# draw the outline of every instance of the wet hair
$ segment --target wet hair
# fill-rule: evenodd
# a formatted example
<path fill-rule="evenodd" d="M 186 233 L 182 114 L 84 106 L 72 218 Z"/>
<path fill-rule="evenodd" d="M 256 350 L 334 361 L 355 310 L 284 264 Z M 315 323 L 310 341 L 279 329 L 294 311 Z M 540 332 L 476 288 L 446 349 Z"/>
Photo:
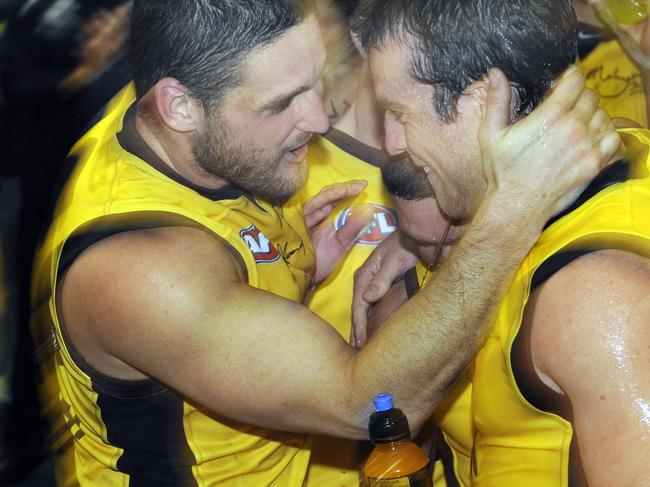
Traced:
<path fill-rule="evenodd" d="M 409 65 L 410 75 L 414 80 L 431 85 L 435 88 L 433 104 L 441 120 L 453 121 L 457 100 L 471 83 L 482 78 L 491 67 L 498 67 L 506 74 L 520 102 L 515 112 L 516 116 L 526 113 L 538 104 L 556 77 L 576 60 L 576 19 L 569 0 L 363 0 L 353 19 L 353 26 L 366 50 L 381 48 L 387 41 L 397 41 L 410 48 L 412 55 Z"/>
<path fill-rule="evenodd" d="M 130 56 L 137 95 L 141 97 L 163 78 L 170 77 L 177 79 L 207 108 L 216 106 L 229 89 L 241 82 L 245 58 L 253 50 L 269 44 L 289 29 L 299 24 L 314 8 L 313 1 L 309 0 L 134 0 L 130 44 Z"/>
<path fill-rule="evenodd" d="M 407 153 L 402 153 L 390 159 L 383 164 L 381 169 L 385 187 L 391 195 L 407 200 L 418 200 L 433 196 L 435 195 L 430 184 L 422 171 L 415 166 Z"/>

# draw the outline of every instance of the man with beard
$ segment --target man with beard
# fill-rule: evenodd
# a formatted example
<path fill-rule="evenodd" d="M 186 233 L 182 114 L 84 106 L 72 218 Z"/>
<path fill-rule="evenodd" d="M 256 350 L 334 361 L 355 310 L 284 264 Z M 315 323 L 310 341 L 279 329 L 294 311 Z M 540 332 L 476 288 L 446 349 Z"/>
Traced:
<path fill-rule="evenodd" d="M 74 439 L 72 481 L 82 485 L 251 485 L 302 486 L 309 463 L 308 432 L 358 439 L 366 438 L 371 397 L 391 390 L 416 430 L 439 399 L 446 383 L 464 363 L 511 274 L 537 238 L 544 222 L 611 159 L 619 140 L 583 89 L 584 79 L 574 70 L 561 80 L 554 95 L 528 121 L 512 127 L 501 124 L 504 94 L 493 90 L 485 124 L 486 150 L 484 161 L 491 183 L 478 215 L 437 277 L 441 285 L 422 292 L 361 351 L 352 348 L 327 324 L 300 304 L 309 285 L 326 275 L 320 253 L 316 261 L 305 222 L 299 210 L 278 206 L 304 182 L 306 145 L 312 135 L 329 127 L 317 87 L 326 56 L 309 2 L 294 0 L 135 0 L 131 44 L 137 101 L 129 108 L 121 101 L 72 148 L 78 164 L 61 196 L 52 225 L 37 257 L 34 287 L 34 322 L 50 335 L 65 431 Z M 332 244 L 343 248 L 365 222 L 358 221 L 339 232 Z M 494 231 L 504 217 L 523 224 Z M 538 156 L 549 137 L 558 147 Z M 454 300 L 461 291 L 469 300 L 461 305 Z M 540 173 L 533 181 L 521 174 Z"/>
<path fill-rule="evenodd" d="M 650 346 L 648 293 L 650 289 L 650 132 L 640 129 L 621 129 L 626 156 L 598 177 L 566 212 L 549 221 L 541 237 L 522 264 L 502 302 L 485 344 L 465 372 L 459 375 L 435 413 L 444 435 L 446 470 L 451 485 L 495 486 L 640 485 L 650 473 L 646 458 L 650 450 L 650 365 L 647 352 Z M 519 120 L 535 107 L 556 76 L 574 61 L 576 54 L 575 17 L 567 0 L 482 0 L 470 2 L 372 0 L 359 13 L 357 30 L 369 55 L 378 98 L 386 108 L 386 147 L 394 155 L 408 151 L 415 167 L 402 158 L 383 172 L 388 189 L 395 195 L 401 230 L 413 237 L 425 262 L 416 276 L 409 272 L 401 292 L 428 289 L 439 253 L 461 241 L 486 188 L 482 174 L 479 127 L 487 93 L 497 85 L 511 83 L 509 119 Z M 376 308 L 373 318 L 380 321 L 387 311 Z M 518 222 L 507 219 L 498 230 L 502 231 Z M 400 298 L 397 288 L 386 299 Z"/>

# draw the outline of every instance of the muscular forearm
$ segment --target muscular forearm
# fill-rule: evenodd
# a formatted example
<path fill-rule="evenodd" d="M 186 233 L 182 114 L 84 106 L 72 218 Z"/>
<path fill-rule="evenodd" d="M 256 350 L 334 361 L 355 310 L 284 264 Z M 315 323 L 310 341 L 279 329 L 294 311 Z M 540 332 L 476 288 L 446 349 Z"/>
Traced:
<path fill-rule="evenodd" d="M 414 426 L 425 419 L 458 373 L 468 362 L 482 344 L 492 323 L 495 310 L 514 272 L 539 235 L 542 227 L 526 223 L 527 228 L 512 220 L 500 219 L 495 215 L 505 215 L 499 201 L 493 199 L 485 201 L 467 232 L 436 274 L 434 281 L 395 313 L 354 359 L 352 377 L 367 397 L 382 391 L 390 391 L 407 411 Z"/>

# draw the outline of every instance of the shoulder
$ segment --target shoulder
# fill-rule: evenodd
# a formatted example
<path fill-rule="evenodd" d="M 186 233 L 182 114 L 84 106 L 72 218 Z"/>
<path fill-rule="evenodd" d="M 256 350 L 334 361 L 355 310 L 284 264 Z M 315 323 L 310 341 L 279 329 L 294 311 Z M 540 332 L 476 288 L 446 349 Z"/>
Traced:
<path fill-rule="evenodd" d="M 135 274 L 143 267 L 158 269 L 162 272 L 175 272 L 180 268 L 185 268 L 197 262 L 202 262 L 205 266 L 223 265 L 224 261 L 223 257 L 231 254 L 228 244 L 207 229 L 189 226 L 167 226 L 163 227 L 120 232 L 105 238 L 91 246 L 77 258 L 72 267 L 87 269 L 107 264 L 107 270 L 117 274 Z M 101 281 L 106 280 L 103 276 L 94 274 Z"/>
<path fill-rule="evenodd" d="M 650 330 L 647 326 L 650 315 L 650 303 L 647 299 L 650 288 L 650 260 L 631 253 L 615 250 L 604 250 L 585 255 L 563 268 L 534 292 L 527 306 L 525 320 L 532 320 L 531 348 L 534 365 L 542 377 L 551 378 L 558 390 L 579 379 L 606 373 L 615 357 L 616 347 L 625 343 L 650 345 Z"/>
<path fill-rule="evenodd" d="M 181 313 L 189 307 L 211 302 L 220 290 L 228 284 L 242 281 L 242 275 L 237 261 L 225 242 L 206 230 L 188 227 L 165 227 L 153 229 L 123 232 L 106 238 L 91 246 L 76 259 L 67 271 L 60 285 L 61 302 L 68 326 L 109 338 L 112 333 L 120 333 L 121 327 L 135 326 L 141 321 L 145 324 L 158 318 L 160 313 Z"/>

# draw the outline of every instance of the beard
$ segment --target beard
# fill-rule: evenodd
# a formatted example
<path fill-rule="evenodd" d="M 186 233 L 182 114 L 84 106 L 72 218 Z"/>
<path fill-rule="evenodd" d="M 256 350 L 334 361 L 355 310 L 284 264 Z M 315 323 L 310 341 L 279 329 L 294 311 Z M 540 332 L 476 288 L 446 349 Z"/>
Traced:
<path fill-rule="evenodd" d="M 283 204 L 300 189 L 306 178 L 306 166 L 303 161 L 296 168 L 298 174 L 293 176 L 288 173 L 282 173 L 281 166 L 282 160 L 288 151 L 280 149 L 274 154 L 237 138 L 229 129 L 225 123 L 210 118 L 204 131 L 195 135 L 192 144 L 192 152 L 195 160 L 200 167 L 209 174 L 220 178 L 264 200 L 274 204 Z"/>

